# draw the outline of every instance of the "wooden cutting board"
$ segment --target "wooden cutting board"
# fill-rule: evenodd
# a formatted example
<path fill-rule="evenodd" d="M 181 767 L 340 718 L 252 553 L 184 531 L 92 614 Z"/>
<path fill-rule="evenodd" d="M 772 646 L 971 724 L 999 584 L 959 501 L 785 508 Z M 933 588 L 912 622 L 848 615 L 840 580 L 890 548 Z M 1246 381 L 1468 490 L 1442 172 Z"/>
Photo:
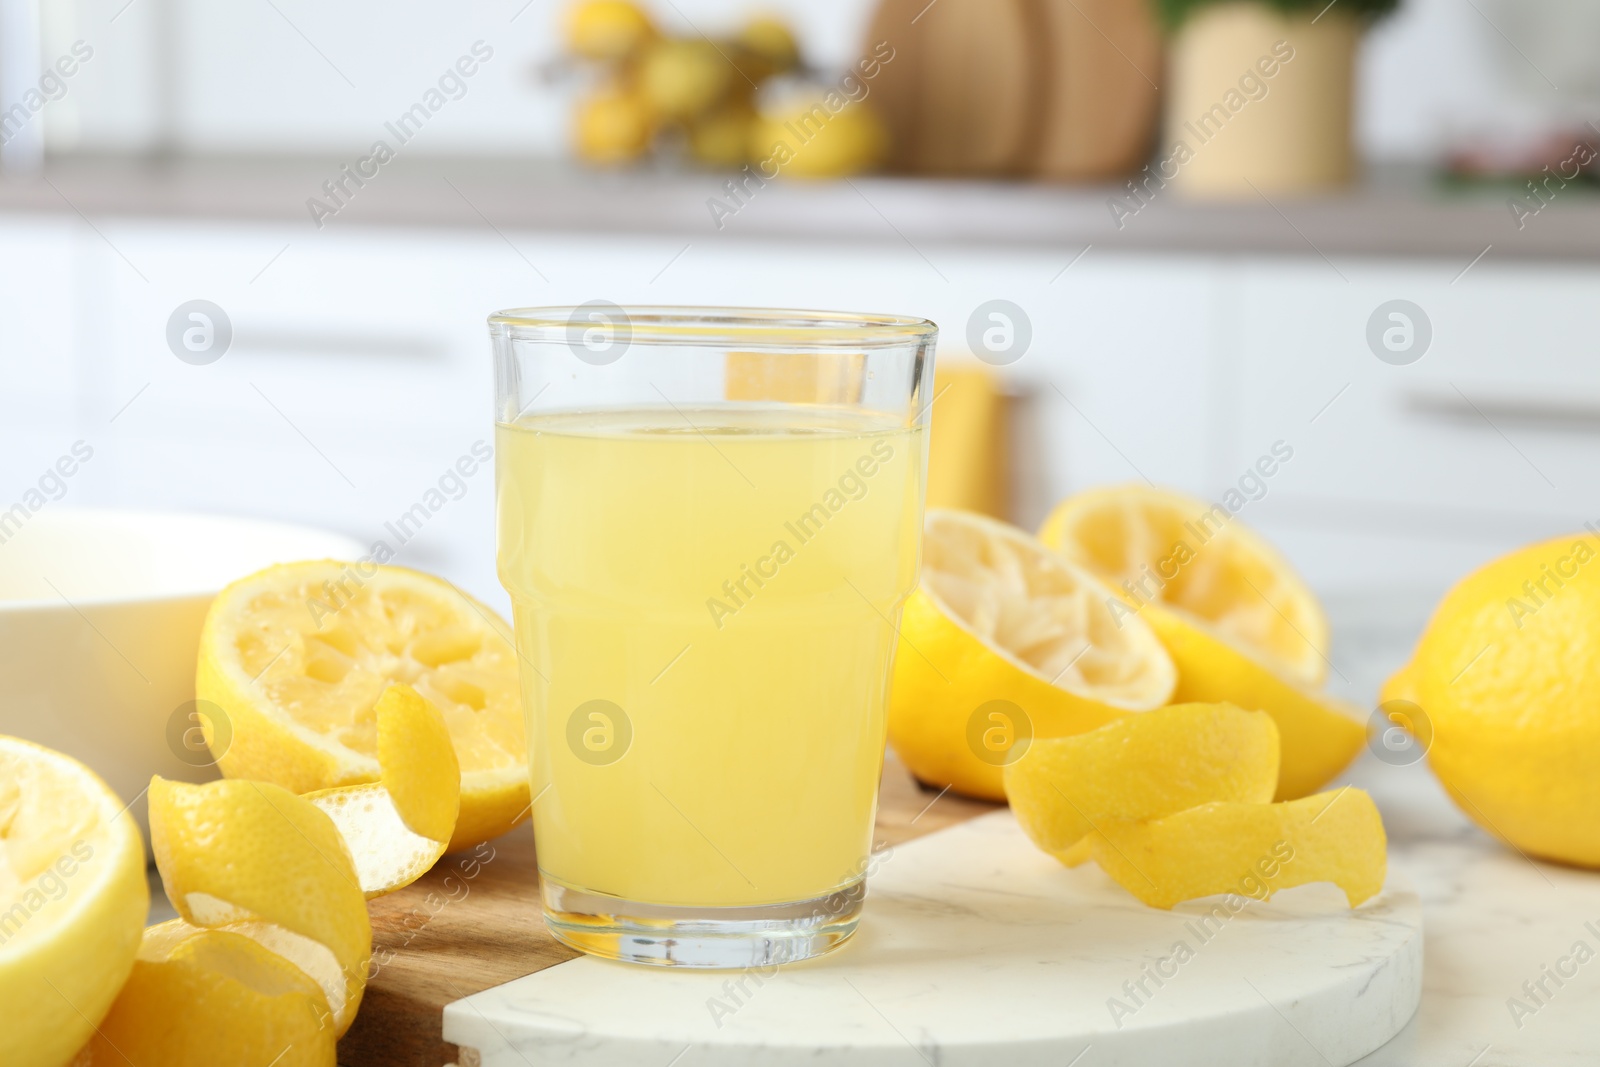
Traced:
<path fill-rule="evenodd" d="M 531 827 L 525 827 L 469 852 L 447 857 L 418 883 L 371 903 L 374 937 L 372 977 L 355 1024 L 338 1045 L 342 1067 L 439 1067 L 456 1061 L 456 1049 L 441 1039 L 444 1005 L 576 957 L 578 953 L 558 943 L 545 928 L 539 913 L 537 868 Z M 995 810 L 999 806 L 922 790 L 892 754 L 886 762 L 877 821 L 876 844 L 892 846 Z"/>

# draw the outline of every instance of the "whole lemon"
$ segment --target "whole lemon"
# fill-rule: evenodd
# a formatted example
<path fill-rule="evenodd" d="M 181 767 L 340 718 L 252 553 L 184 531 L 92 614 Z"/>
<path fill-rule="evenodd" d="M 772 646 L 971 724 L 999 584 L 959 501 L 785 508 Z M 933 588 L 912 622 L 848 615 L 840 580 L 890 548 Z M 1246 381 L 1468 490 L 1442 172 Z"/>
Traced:
<path fill-rule="evenodd" d="M 572 131 L 577 155 L 587 163 L 612 164 L 631 162 L 645 154 L 655 133 L 656 120 L 649 106 L 640 95 L 624 87 L 604 86 L 579 103 Z"/>
<path fill-rule="evenodd" d="M 889 145 L 887 127 L 867 103 L 852 101 L 835 90 L 821 96 L 793 98 L 766 112 L 752 130 L 750 150 L 752 158 L 765 164 L 763 170 L 805 178 L 828 178 L 845 177 L 874 169 L 884 159 Z"/>
<path fill-rule="evenodd" d="M 1437 607 L 1409 663 L 1385 685 L 1382 699 L 1416 704 L 1396 710 L 1432 732 L 1428 762 L 1453 800 L 1479 825 L 1527 854 L 1588 867 L 1600 867 L 1600 778 L 1593 766 L 1600 744 L 1600 538 L 1572 534 L 1523 548 L 1488 564 L 1459 582 Z"/>
<path fill-rule="evenodd" d="M 568 10 L 565 22 L 566 43 L 571 52 L 586 59 L 608 61 L 623 59 L 635 53 L 656 36 L 656 31 L 649 17 L 638 5 L 627 0 L 581 0 Z"/>
<path fill-rule="evenodd" d="M 744 54 L 746 73 L 757 80 L 791 71 L 800 64 L 799 47 L 793 31 L 784 20 L 770 15 L 758 15 L 750 20 L 740 31 L 734 43 Z"/>
<path fill-rule="evenodd" d="M 642 94 L 657 111 L 670 118 L 689 120 L 707 111 L 727 95 L 737 71 L 726 56 L 710 41 L 698 39 L 671 39 L 658 42 L 646 52 L 637 75 Z"/>
<path fill-rule="evenodd" d="M 695 120 L 688 128 L 688 144 L 691 155 L 699 162 L 711 167 L 736 168 L 744 164 L 748 159 L 749 132 L 756 120 L 756 112 L 749 102 L 736 100 L 717 107 Z"/>

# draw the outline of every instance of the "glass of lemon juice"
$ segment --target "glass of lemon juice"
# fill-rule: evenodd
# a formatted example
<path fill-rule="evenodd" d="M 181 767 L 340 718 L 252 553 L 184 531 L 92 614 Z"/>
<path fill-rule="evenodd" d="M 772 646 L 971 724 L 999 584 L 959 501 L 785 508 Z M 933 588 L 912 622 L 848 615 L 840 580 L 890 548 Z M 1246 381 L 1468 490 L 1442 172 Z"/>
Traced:
<path fill-rule="evenodd" d="M 650 307 L 512 309 L 490 317 L 496 369 L 498 569 L 513 604 L 530 750 L 536 840 L 546 921 L 560 941 L 604 957 L 676 966 L 741 967 L 794 961 L 827 952 L 853 934 L 861 913 L 885 739 L 885 709 L 901 605 L 917 583 L 936 326 L 918 319 L 799 311 Z"/>

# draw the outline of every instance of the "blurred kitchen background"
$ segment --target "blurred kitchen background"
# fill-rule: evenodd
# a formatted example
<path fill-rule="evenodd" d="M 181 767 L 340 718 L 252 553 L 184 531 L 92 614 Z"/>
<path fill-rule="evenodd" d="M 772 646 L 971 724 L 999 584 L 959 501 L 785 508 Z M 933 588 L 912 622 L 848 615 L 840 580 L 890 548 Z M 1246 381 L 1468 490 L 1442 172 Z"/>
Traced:
<path fill-rule="evenodd" d="M 477 441 L 492 442 L 486 314 L 498 308 L 598 301 L 816 307 L 918 314 L 937 320 L 952 393 L 935 407 L 935 494 L 1034 525 L 1060 496 L 1091 484 L 1146 479 L 1217 501 L 1281 442 L 1293 458 L 1248 485 L 1240 518 L 1270 535 L 1329 602 L 1343 687 L 1365 700 L 1451 579 L 1514 545 L 1600 520 L 1600 361 L 1596 336 L 1600 209 L 1593 192 L 1600 114 L 1600 0 L 1441 0 L 1208 3 L 1204 0 L 645 0 L 574 7 L 565 1 L 0 0 L 0 508 L 92 506 L 275 517 L 343 531 L 504 606 L 493 572 L 492 473 L 446 478 Z M 44 475 L 81 440 L 93 457 L 37 493 Z"/>

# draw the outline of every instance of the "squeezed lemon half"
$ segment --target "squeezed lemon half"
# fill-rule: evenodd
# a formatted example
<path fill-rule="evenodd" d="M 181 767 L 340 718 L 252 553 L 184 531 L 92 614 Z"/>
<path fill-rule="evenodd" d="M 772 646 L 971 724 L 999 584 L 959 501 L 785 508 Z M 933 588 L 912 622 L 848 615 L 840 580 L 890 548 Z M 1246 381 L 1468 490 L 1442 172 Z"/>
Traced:
<path fill-rule="evenodd" d="M 1328 673 L 1329 628 L 1317 599 L 1287 561 L 1273 547 L 1240 522 L 1221 504 L 1210 505 L 1180 493 L 1137 484 L 1098 488 L 1073 495 L 1059 505 L 1040 527 L 1040 539 L 1101 576 L 1136 607 L 1148 603 L 1207 629 L 1224 640 L 1271 663 L 1295 680 L 1314 686 L 1322 685 Z"/>
<path fill-rule="evenodd" d="M 1357 755 L 1365 740 L 1364 718 L 1355 707 L 1317 690 L 1327 675 L 1328 624 L 1318 601 L 1285 559 L 1224 509 L 1166 490 L 1131 484 L 1087 491 L 1063 501 L 1041 527 L 1040 540 L 1115 586 L 1125 605 L 1116 613 L 1121 622 L 1136 616 L 1152 625 L 1178 667 L 1174 702 L 1230 703 L 1271 713 L 1283 737 L 1278 798 L 1287 799 L 1310 795 L 1338 774 Z"/>
<path fill-rule="evenodd" d="M 1052 552 L 1021 530 L 971 512 L 934 510 L 926 515 L 922 583 L 904 607 L 891 691 L 888 736 L 904 762 L 922 782 L 989 799 L 1004 799 L 1003 767 L 1023 753 L 1032 738 L 1082 733 L 1132 712 L 1147 711 L 1165 704 L 1177 680 L 1173 663 L 1153 631 L 1138 618 L 1118 625 L 1110 607 L 1117 597 L 1089 572 Z"/>
<path fill-rule="evenodd" d="M 515 653 L 509 627 L 492 611 L 442 579 L 393 566 L 317 561 L 274 566 L 229 585 L 212 603 L 201 638 L 196 696 L 221 707 L 232 729 L 224 747 L 220 731 L 206 730 L 225 776 L 272 782 L 298 794 L 380 780 L 377 703 L 391 684 L 409 685 L 441 713 L 460 766 L 460 809 L 449 850 L 459 850 L 508 831 L 529 815 L 527 751 Z"/>

